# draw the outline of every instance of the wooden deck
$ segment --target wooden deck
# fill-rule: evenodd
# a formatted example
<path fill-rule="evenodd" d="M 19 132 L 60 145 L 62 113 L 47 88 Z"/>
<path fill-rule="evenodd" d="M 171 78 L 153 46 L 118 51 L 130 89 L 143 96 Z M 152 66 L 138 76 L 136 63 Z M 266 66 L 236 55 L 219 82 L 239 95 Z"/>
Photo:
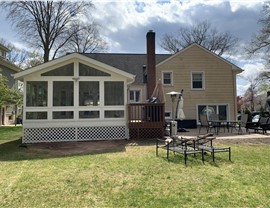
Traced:
<path fill-rule="evenodd" d="M 129 135 L 131 139 L 137 138 L 135 139 L 156 138 L 162 138 L 164 134 L 165 122 L 164 107 L 164 103 L 135 103 L 133 104 L 129 104 L 128 107 L 128 119 Z"/>

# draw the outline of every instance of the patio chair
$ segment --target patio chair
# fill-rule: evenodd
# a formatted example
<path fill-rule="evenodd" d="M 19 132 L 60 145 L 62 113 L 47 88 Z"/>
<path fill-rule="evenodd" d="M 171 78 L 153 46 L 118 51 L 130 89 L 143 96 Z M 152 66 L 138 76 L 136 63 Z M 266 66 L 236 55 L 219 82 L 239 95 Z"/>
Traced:
<path fill-rule="evenodd" d="M 201 128 L 204 127 L 206 128 L 207 132 L 207 133 L 211 131 L 212 128 L 216 128 L 212 125 L 212 123 L 208 121 L 207 115 L 205 115 L 201 114 L 200 117 L 200 124 L 199 133 L 200 135 Z"/>
<path fill-rule="evenodd" d="M 220 128 L 223 128 L 225 133 L 225 128 L 227 128 L 227 122 L 222 120 L 220 120 L 219 114 L 212 114 L 210 117 L 209 121 L 211 124 L 213 128 L 215 128 L 216 133 L 218 134 L 220 130 Z"/>
<path fill-rule="evenodd" d="M 237 129 L 238 127 L 238 133 L 239 135 L 241 131 L 241 133 L 243 132 L 242 128 L 246 128 L 247 127 L 248 115 L 249 114 L 241 114 L 241 118 L 238 122 L 234 122 L 230 124 L 231 130 L 231 134 L 233 130 L 233 129 Z M 247 129 L 246 130 L 247 132 Z"/>
<path fill-rule="evenodd" d="M 204 163 L 204 159 L 203 150 L 199 149 L 195 149 L 193 145 L 188 145 L 188 143 L 192 142 L 191 140 L 186 138 L 181 138 L 176 137 L 169 139 L 165 140 L 159 139 L 156 140 L 156 156 L 158 156 L 158 149 L 161 148 L 167 151 L 167 160 L 169 160 L 169 154 L 170 150 L 171 152 L 180 154 L 184 155 L 184 160 L 186 166 L 187 163 L 187 156 L 191 154 L 194 154 L 192 155 L 196 156 L 196 154 L 201 154 L 202 160 Z"/>
<path fill-rule="evenodd" d="M 253 129 L 255 133 L 256 132 L 262 131 L 263 134 L 267 132 L 267 130 L 270 130 L 270 121 L 269 117 L 260 117 L 259 121 L 257 122 L 247 122 L 246 126 L 246 130 L 249 131 L 251 129 Z"/>
<path fill-rule="evenodd" d="M 231 162 L 231 148 L 229 147 L 219 147 L 213 146 L 213 140 L 217 138 L 212 135 L 213 134 L 206 134 L 204 135 L 199 135 L 195 141 L 194 139 L 194 148 L 201 150 L 204 152 L 210 152 L 212 157 L 213 162 L 215 162 L 215 153 L 229 152 L 229 159 Z M 204 158 L 203 159 L 204 161 Z"/>

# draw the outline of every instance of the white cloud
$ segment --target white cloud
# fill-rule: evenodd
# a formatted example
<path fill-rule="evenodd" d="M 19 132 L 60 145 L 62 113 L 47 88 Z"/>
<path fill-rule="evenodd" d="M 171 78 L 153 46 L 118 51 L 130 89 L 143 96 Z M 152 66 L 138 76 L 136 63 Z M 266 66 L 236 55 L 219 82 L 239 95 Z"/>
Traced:
<path fill-rule="evenodd" d="M 254 62 L 256 63 L 250 63 L 244 64 L 242 68 L 244 69 L 244 72 L 241 73 L 241 76 L 244 78 L 249 79 L 253 77 L 254 78 L 261 72 L 266 69 L 264 64 L 259 62 Z"/>
<path fill-rule="evenodd" d="M 244 95 L 244 94 L 249 87 L 250 85 L 250 81 L 253 81 L 258 75 L 258 74 L 264 70 L 265 70 L 265 67 L 264 63 L 260 62 L 255 62 L 251 63 L 248 63 L 244 64 L 242 68 L 245 70 L 240 74 L 237 77 L 237 95 Z"/>

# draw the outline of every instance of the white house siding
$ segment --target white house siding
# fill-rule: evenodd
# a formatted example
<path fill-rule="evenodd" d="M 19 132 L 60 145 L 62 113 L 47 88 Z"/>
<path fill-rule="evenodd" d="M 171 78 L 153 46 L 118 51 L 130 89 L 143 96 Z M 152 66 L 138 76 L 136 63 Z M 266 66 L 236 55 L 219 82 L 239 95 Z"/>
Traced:
<path fill-rule="evenodd" d="M 77 54 L 75 56 L 83 59 L 74 58 L 67 59 L 54 64 L 53 60 L 51 64 L 45 63 L 43 68 L 38 67 L 36 70 L 32 68 L 29 74 L 25 72 L 18 74 L 15 78 L 25 81 L 23 82 L 25 87 L 29 81 L 46 81 L 48 86 L 47 90 L 48 92 L 47 105 L 41 106 L 30 107 L 26 105 L 27 86 L 24 93 L 23 136 L 23 143 L 57 142 L 72 141 L 105 140 L 128 139 L 129 135 L 126 118 L 127 116 L 127 99 L 128 85 L 132 80 L 132 75 L 126 73 L 122 74 L 116 69 L 116 73 L 111 68 L 107 69 L 106 66 L 94 61 L 93 65 L 89 59 Z M 73 82 L 73 106 L 53 106 L 53 81 L 66 81 Z M 99 82 L 99 105 L 95 106 L 79 106 L 79 83 L 84 81 L 88 82 L 91 81 Z M 123 88 L 124 102 L 120 105 L 105 105 L 104 86 L 106 81 L 113 82 L 111 81 L 123 82 L 124 90 Z M 71 63 L 74 63 L 74 76 L 41 76 L 41 74 L 59 67 L 64 66 Z M 79 63 L 89 66 L 103 72 L 110 74 L 110 76 L 79 76 Z M 53 119 L 53 112 L 59 112 L 62 111 L 73 111 L 73 119 Z M 99 111 L 99 118 L 79 118 L 79 111 Z M 27 113 L 29 116 L 29 112 L 42 112 L 47 114 L 47 119 L 27 119 Z M 124 113 L 119 117 L 106 118 L 105 113 L 107 111 L 120 111 Z"/>

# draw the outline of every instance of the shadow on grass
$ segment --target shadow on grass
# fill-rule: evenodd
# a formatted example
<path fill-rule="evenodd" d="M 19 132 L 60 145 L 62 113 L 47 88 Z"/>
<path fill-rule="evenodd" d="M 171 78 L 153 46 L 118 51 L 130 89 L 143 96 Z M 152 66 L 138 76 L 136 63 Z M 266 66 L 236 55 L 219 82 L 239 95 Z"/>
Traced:
<path fill-rule="evenodd" d="M 131 139 L 127 141 L 127 145 L 130 146 L 149 146 L 156 145 L 156 138 L 149 138 L 145 139 Z"/>
<path fill-rule="evenodd" d="M 67 157 L 83 155 L 100 154 L 107 153 L 122 152 L 126 150 L 127 141 L 122 140 L 106 141 L 98 141 L 76 142 L 68 142 L 48 143 L 30 144 L 24 145 L 20 139 L 0 144 L 0 161 L 12 161 L 31 160 L 48 159 L 52 158 Z"/>
<path fill-rule="evenodd" d="M 219 168 L 220 166 L 220 164 L 232 164 L 233 162 L 223 156 L 215 155 L 215 160 L 213 163 L 212 156 L 210 153 L 205 153 L 204 156 L 204 163 L 200 154 L 196 155 L 197 156 L 192 155 L 188 155 L 187 157 L 187 161 L 186 166 L 196 166 L 209 164 L 210 165 Z M 176 153 L 172 153 L 169 155 L 169 159 L 167 159 L 167 156 L 163 154 L 158 154 L 160 155 L 156 156 L 170 163 L 178 164 L 181 163 L 184 165 L 185 165 L 184 159 L 184 155 Z"/>

